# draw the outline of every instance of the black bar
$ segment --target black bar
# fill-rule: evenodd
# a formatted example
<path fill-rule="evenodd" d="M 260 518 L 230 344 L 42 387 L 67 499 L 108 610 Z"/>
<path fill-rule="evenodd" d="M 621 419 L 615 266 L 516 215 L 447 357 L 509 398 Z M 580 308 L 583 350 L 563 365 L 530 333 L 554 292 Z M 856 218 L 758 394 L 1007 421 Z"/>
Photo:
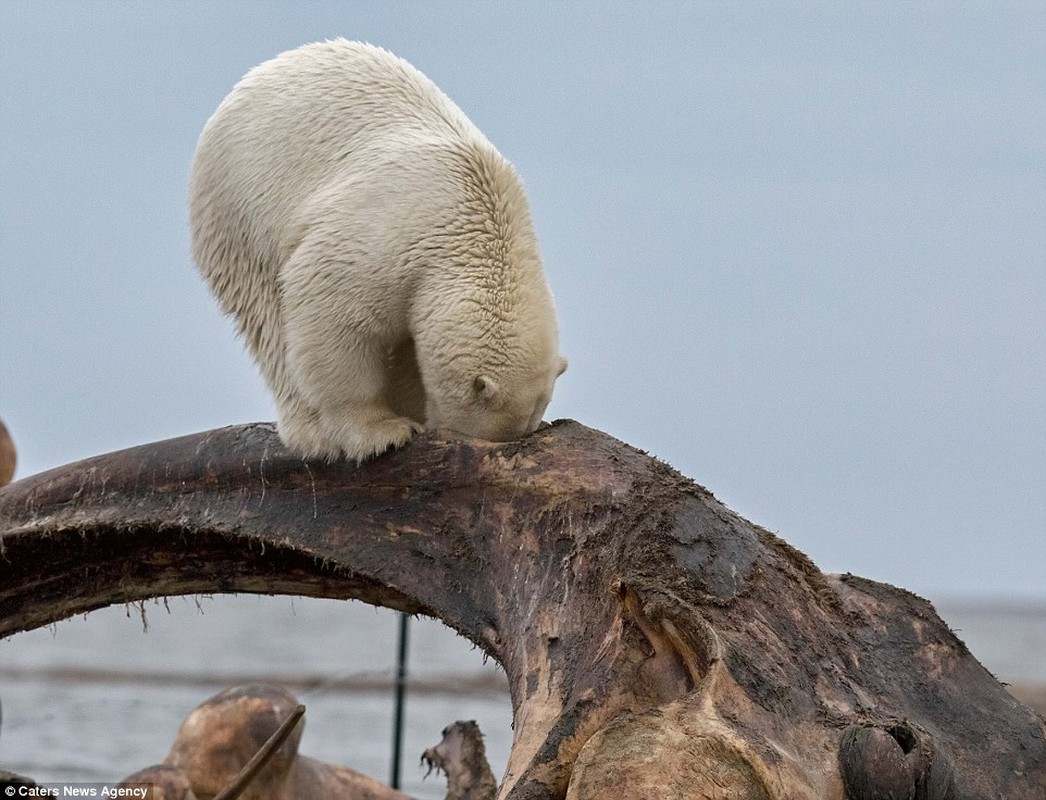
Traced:
<path fill-rule="evenodd" d="M 398 635 L 397 666 L 395 682 L 393 735 L 393 745 L 390 786 L 395 789 L 400 789 L 400 771 L 403 737 L 403 724 L 407 670 L 407 656 L 409 615 L 400 611 Z"/>

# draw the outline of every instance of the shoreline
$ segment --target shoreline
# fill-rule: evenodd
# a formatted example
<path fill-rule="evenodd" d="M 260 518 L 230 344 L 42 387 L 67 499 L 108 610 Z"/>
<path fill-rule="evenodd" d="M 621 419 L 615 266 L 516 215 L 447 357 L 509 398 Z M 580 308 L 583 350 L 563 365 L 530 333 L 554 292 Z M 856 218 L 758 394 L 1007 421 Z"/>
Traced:
<path fill-rule="evenodd" d="M 0 677 L 13 681 L 47 681 L 59 683 L 95 684 L 102 683 L 149 686 L 195 686 L 203 688 L 238 685 L 256 682 L 276 683 L 297 691 L 322 689 L 326 692 L 367 693 L 386 693 L 392 690 L 395 682 L 390 674 L 376 674 L 341 677 L 299 674 L 295 675 L 186 672 L 161 672 L 145 670 L 126 670 L 83 667 L 19 668 L 0 667 Z M 508 688 L 503 672 L 469 675 L 437 675 L 408 678 L 408 689 L 412 692 L 425 695 L 474 695 L 507 694 Z M 1000 681 L 1011 695 L 1046 719 L 1046 683 L 1023 681 L 1009 683 Z"/>

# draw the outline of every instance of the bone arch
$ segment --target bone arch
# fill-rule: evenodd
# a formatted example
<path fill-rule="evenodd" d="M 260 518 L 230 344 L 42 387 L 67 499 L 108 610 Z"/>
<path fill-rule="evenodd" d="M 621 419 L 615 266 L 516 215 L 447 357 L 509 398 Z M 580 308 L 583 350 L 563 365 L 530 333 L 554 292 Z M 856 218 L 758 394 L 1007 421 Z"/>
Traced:
<path fill-rule="evenodd" d="M 606 435 L 567 420 L 505 445 L 446 438 L 438 431 L 362 466 L 306 462 L 285 453 L 270 424 L 237 426 L 143 446 L 74 464 L 0 488 L 0 633 L 7 635 L 105 605 L 179 593 L 239 591 L 356 599 L 441 619 L 499 661 L 508 675 L 516 736 L 499 798 L 596 798 L 599 775 L 583 766 L 623 760 L 621 730 L 647 737 L 661 766 L 620 778 L 615 791 L 624 800 L 643 798 L 647 781 L 678 773 L 686 778 L 665 797 L 704 798 L 714 776 L 688 769 L 695 746 L 716 764 L 728 753 L 740 798 L 842 798 L 864 790 L 843 772 L 862 761 L 852 748 L 889 745 L 877 734 L 846 735 L 856 727 L 895 732 L 900 719 L 919 736 L 912 767 L 917 792 L 973 797 L 1039 798 L 1046 776 L 1043 721 L 1010 697 L 939 620 L 929 604 L 902 590 L 851 576 L 828 576 L 779 538 L 727 510 L 711 494 L 665 465 Z"/>

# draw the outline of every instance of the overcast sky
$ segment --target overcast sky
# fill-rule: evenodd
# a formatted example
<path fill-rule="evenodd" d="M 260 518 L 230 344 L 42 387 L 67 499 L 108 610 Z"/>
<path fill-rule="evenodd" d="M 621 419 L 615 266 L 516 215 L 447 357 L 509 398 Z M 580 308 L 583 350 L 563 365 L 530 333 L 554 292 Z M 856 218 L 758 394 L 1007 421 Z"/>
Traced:
<path fill-rule="evenodd" d="M 51 2 L 4 0 L 0 7 L 0 411 L 20 450 L 20 476 L 114 449 L 234 423 L 275 417 L 256 370 L 189 262 L 185 186 L 197 135 L 218 102 L 248 68 L 288 48 L 337 35 L 381 44 L 409 60 L 441 86 L 518 168 L 527 187 L 571 366 L 560 381 L 547 418 L 572 417 L 655 454 L 707 487 L 739 513 L 781 534 L 828 571 L 849 571 L 929 595 L 1046 598 L 1046 3 L 596 3 Z"/>

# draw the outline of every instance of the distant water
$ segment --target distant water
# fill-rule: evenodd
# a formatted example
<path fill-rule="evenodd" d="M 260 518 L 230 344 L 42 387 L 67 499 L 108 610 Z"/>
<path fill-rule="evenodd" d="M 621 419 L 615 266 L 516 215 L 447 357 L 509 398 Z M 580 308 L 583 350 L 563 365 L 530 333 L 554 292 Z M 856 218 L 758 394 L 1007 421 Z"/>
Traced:
<path fill-rule="evenodd" d="M 1046 685 L 1046 603 L 977 603 L 955 600 L 935 604 L 939 615 L 968 647 L 977 659 L 1003 683 Z"/>
<path fill-rule="evenodd" d="M 312 676 L 327 682 L 295 692 L 307 708 L 300 752 L 311 757 L 354 768 L 387 782 L 390 774 L 393 704 L 390 690 L 347 692 L 330 685 L 342 681 L 392 681 L 398 614 L 359 603 L 245 595 L 172 599 L 145 604 L 147 633 L 136 607 L 112 607 L 0 641 L 0 699 L 4 716 L 0 730 L 0 767 L 44 781 L 113 781 L 164 759 L 185 716 L 203 700 L 248 675 L 271 679 Z M 492 767 L 500 776 L 511 744 L 511 708 L 500 669 L 467 642 L 431 619 L 414 619 L 410 626 L 409 675 L 446 686 L 449 692 L 408 694 L 402 788 L 417 798 L 443 798 L 446 782 L 434 774 L 425 781 L 419 763 L 421 751 L 439 742 L 442 729 L 456 719 L 476 719 L 485 734 Z M 104 680 L 104 673 L 138 673 L 130 680 Z M 497 687 L 460 695 L 477 684 Z M 55 676 L 55 670 L 70 670 L 72 679 Z"/>
<path fill-rule="evenodd" d="M 244 677 L 310 679 L 296 693 L 307 708 L 302 754 L 352 767 L 387 782 L 390 775 L 392 693 L 384 687 L 393 674 L 397 614 L 356 603 L 281 597 L 223 596 L 211 598 L 174 598 L 145 604 L 146 633 L 137 607 L 114 607 L 0 641 L 0 699 L 4 707 L 0 734 L 0 767 L 46 781 L 113 781 L 164 758 L 184 717 L 203 700 Z M 483 730 L 494 774 L 502 774 L 511 742 L 511 709 L 500 670 L 467 643 L 436 622 L 418 619 L 411 622 L 409 671 L 427 687 L 408 696 L 402 788 L 417 798 L 443 798 L 446 783 L 434 774 L 425 780 L 418 762 L 421 750 L 438 742 L 442 728 L 456 719 L 476 719 Z M 1046 684 L 1046 608 L 938 604 L 939 613 L 985 666 L 1002 681 Z M 344 684 L 373 688 L 348 691 Z"/>

